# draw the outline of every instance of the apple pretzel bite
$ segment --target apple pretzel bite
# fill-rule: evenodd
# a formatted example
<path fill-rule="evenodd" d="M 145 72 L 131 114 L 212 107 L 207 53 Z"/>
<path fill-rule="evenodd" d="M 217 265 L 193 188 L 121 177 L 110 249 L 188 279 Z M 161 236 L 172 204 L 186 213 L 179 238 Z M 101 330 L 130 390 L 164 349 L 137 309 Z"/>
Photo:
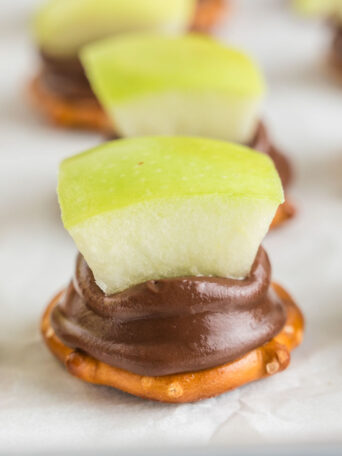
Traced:
<path fill-rule="evenodd" d="M 199 0 L 197 4 L 195 15 L 192 26 L 192 30 L 202 32 L 209 32 L 213 26 L 214 26 L 222 19 L 223 15 L 227 13 L 229 8 L 227 0 Z"/>
<path fill-rule="evenodd" d="M 50 324 L 50 313 L 59 300 L 62 294 L 58 294 L 50 303 L 42 318 L 41 329 L 44 340 L 51 351 L 66 367 L 71 374 L 86 382 L 113 387 L 140 397 L 157 401 L 174 403 L 193 402 L 215 396 L 243 385 L 275 374 L 286 369 L 290 361 L 290 352 L 301 343 L 304 324 L 303 316 L 288 293 L 279 285 L 274 283 L 273 287 L 280 298 L 285 302 L 287 314 L 286 324 L 282 330 L 274 339 L 260 347 L 251 351 L 238 360 L 216 367 L 202 371 L 155 377 L 138 375 L 109 365 L 95 359 L 79 350 L 73 350 L 62 343 L 56 335 Z"/>
<path fill-rule="evenodd" d="M 43 64 L 43 74 L 47 68 L 56 83 L 55 87 L 45 87 L 45 75 L 39 74 L 31 84 L 30 91 L 35 104 L 52 122 L 62 126 L 100 130 L 107 129 L 108 121 L 91 91 L 88 100 L 77 92 L 78 82 L 82 88 L 84 81 L 76 74 L 80 71 L 84 74 L 78 59 L 79 52 L 84 45 L 112 36 L 137 32 L 146 32 L 160 34 L 183 35 L 193 30 L 207 33 L 221 17 L 226 9 L 226 2 L 222 0 L 146 0 L 85 0 L 81 3 L 68 0 L 50 0 L 43 7 L 38 9 L 34 21 L 33 31 Z M 76 96 L 70 96 L 70 87 Z M 74 69 L 70 72 L 70 65 Z M 66 88 L 65 94 L 62 88 Z"/>
<path fill-rule="evenodd" d="M 63 222 L 79 249 L 74 276 L 66 290 L 53 299 L 43 317 L 41 327 L 44 339 L 53 354 L 62 361 L 71 374 L 90 383 L 111 386 L 140 397 L 165 402 L 191 402 L 217 395 L 247 383 L 272 375 L 285 369 L 290 361 L 290 351 L 301 342 L 304 324 L 302 315 L 290 296 L 278 285 L 272 284 L 270 260 L 261 244 L 280 204 L 284 202 L 282 184 L 273 162 L 267 155 L 236 144 L 200 138 L 155 136 L 112 141 L 62 161 L 59 174 L 58 193 Z"/>

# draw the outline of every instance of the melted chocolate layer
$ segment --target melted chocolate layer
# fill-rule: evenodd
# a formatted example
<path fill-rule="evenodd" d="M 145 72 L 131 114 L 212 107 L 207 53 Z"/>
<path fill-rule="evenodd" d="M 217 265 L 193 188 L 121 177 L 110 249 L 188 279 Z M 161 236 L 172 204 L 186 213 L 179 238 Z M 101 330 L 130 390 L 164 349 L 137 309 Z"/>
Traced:
<path fill-rule="evenodd" d="M 274 146 L 268 134 L 268 132 L 264 124 L 260 122 L 257 129 L 256 133 L 252 141 L 248 145 L 252 148 L 264 153 L 270 156 L 273 161 L 281 179 L 283 187 L 286 189 L 290 183 L 292 179 L 292 169 L 289 161 L 286 156 L 281 153 L 278 148 Z"/>
<path fill-rule="evenodd" d="M 183 277 L 145 282 L 113 295 L 107 296 L 99 289 L 90 270 L 82 256 L 78 256 L 75 278 L 52 313 L 51 322 L 58 337 L 68 346 L 80 349 L 106 363 L 140 375 L 157 376 L 199 370 L 216 366 L 238 359 L 249 351 L 266 343 L 279 333 L 285 324 L 286 312 L 283 304 L 270 286 L 270 265 L 266 253 L 260 248 L 250 275 L 244 280 L 208 277 Z"/>
<path fill-rule="evenodd" d="M 97 100 L 91 88 L 80 61 L 77 57 L 70 57 L 58 58 L 50 56 L 44 52 L 41 52 L 41 56 L 43 63 L 43 67 L 41 80 L 47 90 L 51 91 L 56 95 L 69 100 L 76 100 L 81 102 L 88 99 Z"/>

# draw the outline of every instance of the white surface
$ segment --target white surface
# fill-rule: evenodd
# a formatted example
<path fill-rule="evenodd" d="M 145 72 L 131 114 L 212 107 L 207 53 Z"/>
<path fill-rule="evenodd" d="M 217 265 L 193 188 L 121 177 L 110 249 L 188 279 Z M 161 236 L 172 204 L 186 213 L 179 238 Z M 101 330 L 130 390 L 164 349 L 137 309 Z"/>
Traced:
<path fill-rule="evenodd" d="M 323 27 L 292 17 L 279 0 L 238 0 L 239 9 L 226 32 L 223 27 L 219 32 L 250 51 L 264 66 L 270 86 L 265 115 L 275 138 L 293 160 L 298 175 L 291 194 L 300 209 L 296 220 L 269 236 L 266 243 L 274 268 L 274 277 L 287 286 L 303 309 L 308 320 L 304 344 L 293 355 L 292 364 L 286 372 L 213 399 L 196 404 L 173 406 L 143 401 L 110 389 L 87 385 L 68 375 L 42 344 L 38 328 L 40 315 L 52 295 L 68 281 L 73 271 L 75 248 L 61 225 L 55 195 L 57 164 L 63 158 L 101 141 L 96 135 L 60 131 L 43 124 L 25 102 L 23 88 L 34 67 L 34 58 L 18 3 L 5 0 L 0 17 L 0 131 L 1 156 L 0 177 L 1 218 L 0 225 L 0 447 L 2 451 L 70 448 L 84 449 L 141 446 L 149 444 L 175 445 L 184 444 L 232 444 L 312 441 L 339 441 L 342 437 L 342 338 L 341 334 L 342 258 L 342 90 L 329 79 L 321 58 L 328 37 Z"/>

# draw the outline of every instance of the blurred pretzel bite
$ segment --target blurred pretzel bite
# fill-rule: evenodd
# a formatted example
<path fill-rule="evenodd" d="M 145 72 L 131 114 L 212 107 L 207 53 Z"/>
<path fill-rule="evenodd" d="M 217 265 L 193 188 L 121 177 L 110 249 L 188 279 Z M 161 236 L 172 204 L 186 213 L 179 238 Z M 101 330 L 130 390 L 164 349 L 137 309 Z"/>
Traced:
<path fill-rule="evenodd" d="M 143 32 L 169 34 L 173 36 L 180 36 L 192 31 L 207 33 L 220 20 L 227 9 L 228 1 L 222 0 L 155 0 L 85 0 L 81 3 L 67 0 L 48 0 L 45 5 L 38 9 L 33 22 L 33 32 L 42 63 L 42 70 L 30 85 L 31 98 L 40 111 L 55 124 L 67 127 L 107 130 L 108 121 L 90 88 L 86 97 L 78 91 L 88 85 L 78 58 L 79 52 L 84 45 L 112 36 L 116 37 L 126 33 Z M 55 81 L 52 85 L 45 82 L 52 79 Z"/>
<path fill-rule="evenodd" d="M 228 13 L 229 7 L 229 0 L 199 0 L 197 5 L 192 27 L 193 31 L 207 32 L 222 19 L 224 15 Z"/>
<path fill-rule="evenodd" d="M 79 350 L 74 350 L 66 346 L 59 340 L 50 324 L 50 313 L 59 300 L 62 294 L 58 294 L 50 303 L 42 318 L 41 329 L 44 340 L 51 351 L 65 366 L 70 373 L 82 380 L 94 384 L 110 386 L 140 397 L 163 402 L 176 403 L 193 402 L 212 397 L 246 384 L 275 374 L 286 369 L 290 361 L 290 352 L 300 344 L 303 336 L 304 322 L 303 316 L 291 297 L 280 285 L 273 283 L 273 287 L 278 296 L 285 301 L 287 314 L 286 322 L 282 330 L 274 339 L 262 346 L 251 351 L 241 358 L 233 362 L 213 368 L 201 371 L 155 377 L 138 375 L 109 365 L 99 361 Z"/>

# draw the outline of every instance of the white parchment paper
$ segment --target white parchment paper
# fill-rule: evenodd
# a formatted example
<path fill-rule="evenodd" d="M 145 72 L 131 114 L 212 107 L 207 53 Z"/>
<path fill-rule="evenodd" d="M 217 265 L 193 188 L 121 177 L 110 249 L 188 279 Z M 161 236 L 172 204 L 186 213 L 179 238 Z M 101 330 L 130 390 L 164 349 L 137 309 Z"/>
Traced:
<path fill-rule="evenodd" d="M 337 84 L 326 69 L 324 57 L 330 34 L 323 25 L 295 17 L 286 7 L 287 2 L 278 0 L 237 0 L 235 15 L 216 31 L 222 38 L 251 52 L 264 68 L 269 85 L 269 92 L 265 108 L 265 118 L 276 141 L 292 159 L 296 172 L 296 179 L 291 194 L 298 207 L 298 217 L 285 227 L 269 235 L 265 243 L 272 260 L 274 278 L 286 286 L 306 313 L 307 327 L 304 344 L 293 354 L 291 366 L 282 374 L 201 403 L 184 405 L 165 405 L 143 401 L 111 389 L 84 384 L 66 373 L 42 343 L 38 328 L 40 315 L 52 295 L 67 283 L 73 272 L 75 248 L 61 224 L 55 194 L 57 167 L 61 159 L 99 143 L 102 137 L 91 134 L 63 131 L 44 124 L 25 101 L 24 88 L 37 63 L 28 33 L 27 20 L 33 1 L 14 2 L 3 0 L 1 4 L 0 27 L 0 400 L 0 447 L 2 451 L 19 450 L 126 448 L 150 445 L 223 445 L 229 447 L 236 445 L 330 441 L 342 441 L 342 87 Z"/>

